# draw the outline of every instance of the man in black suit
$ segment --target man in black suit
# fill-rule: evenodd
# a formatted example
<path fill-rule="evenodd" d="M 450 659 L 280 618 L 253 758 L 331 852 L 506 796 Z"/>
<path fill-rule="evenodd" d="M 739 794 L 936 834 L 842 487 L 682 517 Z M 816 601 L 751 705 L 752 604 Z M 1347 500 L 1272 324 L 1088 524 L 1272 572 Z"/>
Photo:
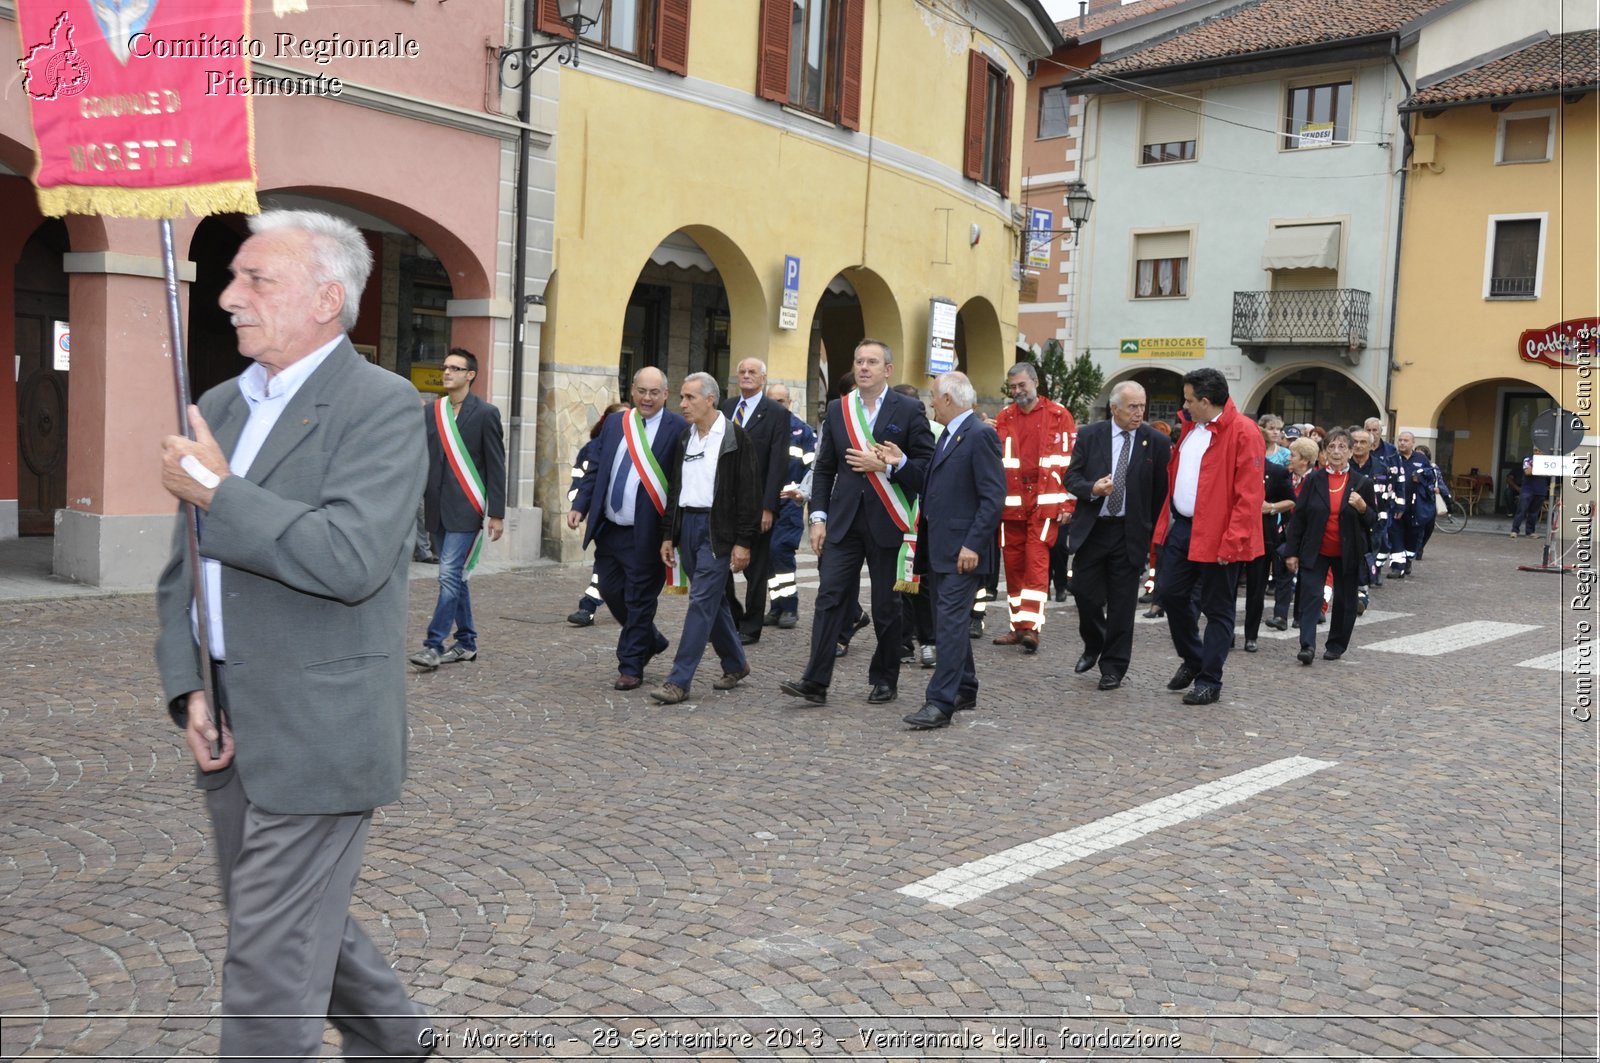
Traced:
<path fill-rule="evenodd" d="M 1084 650 L 1074 667 L 1080 674 L 1100 664 L 1100 691 L 1119 688 L 1130 662 L 1139 585 L 1157 516 L 1166 499 L 1171 448 L 1170 439 L 1142 422 L 1146 405 L 1144 388 L 1130 380 L 1113 387 L 1110 399 L 1111 418 L 1083 428 L 1064 481 L 1068 491 L 1077 497 L 1077 508 L 1069 528 L 1069 548 L 1075 558 L 1071 583 L 1078 611 Z"/>
<path fill-rule="evenodd" d="M 477 654 L 477 634 L 472 616 L 468 576 L 478 557 L 480 532 L 496 542 L 504 532 L 505 456 L 499 409 L 471 393 L 470 387 L 477 375 L 477 358 L 465 348 L 451 348 L 442 365 L 446 395 L 424 408 L 429 466 L 424 489 L 424 517 L 439 560 L 439 595 L 421 651 L 411 656 L 412 663 L 430 671 L 445 663 L 474 660 Z M 443 642 L 455 628 L 454 644 L 446 649 Z"/>
<path fill-rule="evenodd" d="M 734 580 L 728 580 L 726 591 L 741 644 L 750 645 L 759 641 L 765 613 L 772 528 L 780 505 L 779 495 L 787 479 L 790 423 L 788 409 L 765 397 L 767 371 L 765 363 L 755 358 L 747 358 L 738 363 L 735 375 L 739 394 L 724 401 L 720 411 L 734 424 L 742 428 L 754 446 L 761 486 L 761 511 L 759 535 L 751 547 L 749 563 L 745 570 L 747 590 L 745 601 L 740 603 Z"/>
<path fill-rule="evenodd" d="M 622 628 L 617 647 L 619 674 L 612 686 L 619 691 L 641 688 L 643 670 L 649 660 L 666 649 L 670 641 L 653 624 L 665 573 L 661 552 L 661 519 L 667 505 L 668 487 L 664 473 L 678 437 L 687 427 L 684 418 L 664 408 L 668 382 L 660 368 L 646 367 L 635 373 L 631 393 L 633 408 L 620 410 L 606 419 L 600 435 L 600 456 L 584 476 L 566 519 L 570 529 L 586 521 L 585 545 L 596 542 L 595 571 L 603 600 Z"/>
<path fill-rule="evenodd" d="M 959 372 L 948 372 L 935 379 L 930 405 L 936 419 L 946 427 L 929 462 L 918 533 L 917 570 L 929 573 L 920 593 L 933 596 L 935 643 L 941 650 L 921 708 L 902 720 L 915 729 L 934 729 L 946 726 L 956 710 L 975 707 L 978 687 L 967 621 L 979 586 L 996 565 L 996 540 L 1006 488 L 998 433 L 972 411 L 977 395 L 967 376 Z M 886 443 L 882 447 L 892 461 L 897 449 Z"/>
<path fill-rule="evenodd" d="M 810 522 L 810 542 L 819 559 L 819 590 L 815 607 L 809 663 L 801 680 L 780 683 L 782 691 L 812 704 L 824 704 L 848 610 L 858 597 L 863 558 L 871 578 L 872 615 L 878 644 L 869 667 L 870 703 L 885 703 L 896 699 L 902 636 L 902 611 L 896 596 L 896 583 L 906 581 L 901 551 L 915 530 L 910 522 L 912 505 L 921 488 L 935 444 L 921 403 L 889 390 L 893 351 L 880 341 L 868 338 L 858 342 L 854 357 L 854 389 L 830 403 L 825 414 L 813 474 Z M 891 458 L 884 444 L 895 445 Z"/>

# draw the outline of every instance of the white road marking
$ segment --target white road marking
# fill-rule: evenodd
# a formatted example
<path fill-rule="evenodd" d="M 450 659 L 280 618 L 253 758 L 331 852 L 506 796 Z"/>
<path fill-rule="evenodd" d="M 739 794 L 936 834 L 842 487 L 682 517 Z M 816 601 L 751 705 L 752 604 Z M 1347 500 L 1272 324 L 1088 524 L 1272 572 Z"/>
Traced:
<path fill-rule="evenodd" d="M 1539 625 L 1518 624 L 1489 621 L 1471 621 L 1366 645 L 1363 649 L 1423 656 L 1437 656 L 1470 648 L 1539 629 Z"/>
<path fill-rule="evenodd" d="M 1593 675 L 1592 656 L 1578 657 L 1576 646 L 1570 646 L 1545 655 L 1520 662 L 1516 666 L 1518 667 L 1570 673 L 1576 675 Z"/>
<path fill-rule="evenodd" d="M 1372 625 L 1409 617 L 1413 614 L 1378 610 L 1369 608 L 1366 613 L 1357 618 L 1357 627 Z M 1264 627 L 1259 633 L 1259 638 L 1282 640 L 1298 639 L 1299 635 L 1297 623 L 1291 619 L 1290 626 L 1282 632 Z M 1327 629 L 1325 625 L 1318 630 L 1325 633 Z M 1238 621 L 1235 627 L 1242 627 L 1242 621 Z"/>
<path fill-rule="evenodd" d="M 1096 821 L 945 870 L 900 888 L 896 892 L 951 908 L 1044 872 L 1130 842 L 1155 831 L 1237 803 L 1263 792 L 1338 763 L 1297 756 L 1275 761 L 1173 794 Z"/>

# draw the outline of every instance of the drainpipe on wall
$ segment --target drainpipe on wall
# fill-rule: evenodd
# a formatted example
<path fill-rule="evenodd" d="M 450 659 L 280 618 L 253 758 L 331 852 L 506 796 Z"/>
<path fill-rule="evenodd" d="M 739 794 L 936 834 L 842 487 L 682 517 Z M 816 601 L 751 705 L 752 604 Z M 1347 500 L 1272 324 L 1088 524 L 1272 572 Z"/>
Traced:
<path fill-rule="evenodd" d="M 513 324 L 507 467 L 507 507 L 518 507 L 520 500 L 520 472 L 522 445 L 523 372 L 526 348 L 525 337 L 527 302 L 527 205 L 529 186 L 528 166 L 531 149 L 531 77 L 525 72 L 519 88 L 517 177 L 514 195 L 513 299 L 512 304 Z M 531 46 L 537 0 L 524 0 L 520 44 L 525 49 Z"/>
<path fill-rule="evenodd" d="M 1387 355 L 1389 362 L 1385 369 L 1383 417 L 1387 420 L 1392 406 L 1393 380 L 1398 359 L 1394 344 L 1397 331 L 1403 224 L 1408 186 L 1409 164 L 1413 149 L 1409 115 L 1402 112 L 1399 116 L 1399 128 L 1404 141 L 1395 237 L 1394 259 L 1390 306 L 1390 322 Z M 1405 89 L 1405 98 L 1410 96 L 1412 88 L 1397 59 L 1398 36 L 1391 38 L 1390 59 Z M 1398 432 L 1398 423 L 1388 425 L 1390 433 Z"/>

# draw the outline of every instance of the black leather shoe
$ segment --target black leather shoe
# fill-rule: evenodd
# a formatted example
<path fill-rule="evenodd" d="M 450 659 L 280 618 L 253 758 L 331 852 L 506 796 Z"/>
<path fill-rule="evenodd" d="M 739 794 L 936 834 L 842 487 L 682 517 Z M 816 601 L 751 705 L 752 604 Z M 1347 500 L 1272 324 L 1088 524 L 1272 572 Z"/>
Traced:
<path fill-rule="evenodd" d="M 797 612 L 785 612 L 779 615 L 775 625 L 781 629 L 792 629 L 796 627 L 798 620 Z"/>
<path fill-rule="evenodd" d="M 1258 641 L 1254 639 L 1246 639 L 1243 646 L 1244 651 L 1248 653 L 1254 653 L 1258 652 Z"/>
<path fill-rule="evenodd" d="M 1105 691 L 1118 689 L 1122 685 L 1123 675 L 1112 673 L 1102 675 L 1097 685 L 1098 690 Z"/>
<path fill-rule="evenodd" d="M 1264 620 L 1265 625 L 1274 630 L 1281 631 L 1285 631 L 1288 625 L 1287 620 L 1275 617 Z"/>
<path fill-rule="evenodd" d="M 1190 686 L 1198 675 L 1198 670 L 1185 663 L 1179 667 L 1167 685 L 1167 689 L 1172 691 L 1183 690 Z"/>
<path fill-rule="evenodd" d="M 593 613 L 582 609 L 573 611 L 567 618 L 567 622 L 575 626 L 583 627 L 592 626 L 595 622 Z"/>
<path fill-rule="evenodd" d="M 844 657 L 848 652 L 848 643 L 844 642 L 838 642 L 835 648 L 835 657 L 838 658 Z"/>
<path fill-rule="evenodd" d="M 1078 658 L 1074 665 L 1074 673 L 1081 674 L 1086 672 L 1095 666 L 1098 662 L 1098 654 L 1085 653 Z"/>
<path fill-rule="evenodd" d="M 885 683 L 874 683 L 866 700 L 871 704 L 881 704 L 894 701 L 897 697 L 897 689 Z"/>
<path fill-rule="evenodd" d="M 739 637 L 740 644 L 746 646 L 756 644 L 760 641 L 760 636 L 746 632 L 740 632 Z"/>
<path fill-rule="evenodd" d="M 1067 595 L 1067 591 L 1064 589 L 1057 589 L 1054 594 L 1054 601 L 1058 603 L 1062 603 L 1066 601 Z"/>
<path fill-rule="evenodd" d="M 1206 686 L 1197 686 L 1185 694 L 1182 700 L 1185 705 L 1196 706 L 1214 704 L 1220 697 L 1220 687 Z"/>
<path fill-rule="evenodd" d="M 1323 659 L 1329 661 L 1335 661 L 1340 659 L 1343 655 L 1343 651 L 1325 650 L 1323 655 Z"/>
<path fill-rule="evenodd" d="M 974 694 L 958 695 L 953 705 L 952 712 L 971 711 L 977 709 L 977 701 L 975 693 Z"/>
<path fill-rule="evenodd" d="M 785 681 L 780 684 L 780 690 L 786 694 L 803 699 L 807 702 L 813 704 L 825 704 L 827 697 L 827 687 L 812 681 L 802 679 L 795 681 Z"/>
<path fill-rule="evenodd" d="M 903 717 L 903 722 L 916 729 L 937 729 L 947 726 L 951 721 L 952 714 L 931 703 L 926 703 L 917 712 Z"/>
<path fill-rule="evenodd" d="M 870 613 L 863 612 L 857 620 L 849 629 L 850 634 L 853 636 L 855 632 L 858 632 L 873 622 Z"/>
<path fill-rule="evenodd" d="M 969 619 L 969 639 L 982 639 L 984 632 L 984 618 L 981 616 L 974 616 Z"/>
<path fill-rule="evenodd" d="M 1302 665 L 1311 665 L 1315 657 L 1315 653 L 1312 647 L 1303 645 L 1297 654 L 1297 658 Z"/>

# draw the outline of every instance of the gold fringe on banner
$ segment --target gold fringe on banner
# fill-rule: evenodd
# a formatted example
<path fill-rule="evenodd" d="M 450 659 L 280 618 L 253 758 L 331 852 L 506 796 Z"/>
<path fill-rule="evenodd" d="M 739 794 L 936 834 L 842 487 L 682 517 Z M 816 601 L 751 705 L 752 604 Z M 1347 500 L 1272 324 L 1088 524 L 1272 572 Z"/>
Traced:
<path fill-rule="evenodd" d="M 77 214 L 158 219 L 182 217 L 186 212 L 198 217 L 224 213 L 260 214 L 254 180 L 239 180 L 198 185 L 148 189 L 113 187 L 62 186 L 36 189 L 40 212 L 49 217 Z"/>

